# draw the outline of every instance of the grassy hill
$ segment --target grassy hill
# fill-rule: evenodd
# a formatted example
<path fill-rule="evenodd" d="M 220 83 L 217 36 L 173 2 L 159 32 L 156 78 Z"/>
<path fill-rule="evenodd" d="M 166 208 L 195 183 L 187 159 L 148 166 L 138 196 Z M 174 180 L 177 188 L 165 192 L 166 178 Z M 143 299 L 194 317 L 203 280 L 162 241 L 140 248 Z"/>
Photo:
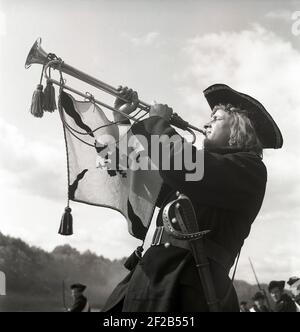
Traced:
<path fill-rule="evenodd" d="M 89 285 L 86 293 L 93 308 L 101 308 L 107 297 L 118 282 L 127 274 L 127 270 L 123 266 L 125 259 L 115 260 L 112 261 L 89 251 L 80 253 L 75 249 L 67 245 L 57 247 L 51 252 L 47 252 L 38 248 L 27 245 L 24 241 L 0 234 L 0 270 L 6 274 L 7 284 L 7 296 L 0 296 L 0 311 L 63 311 L 62 288 L 63 279 L 65 284 L 66 303 L 70 306 L 72 302 L 69 291 L 69 287 L 72 283 L 79 282 Z M 248 300 L 257 290 L 256 286 L 252 286 L 242 281 L 236 281 L 235 286 L 239 296 L 240 300 Z"/>

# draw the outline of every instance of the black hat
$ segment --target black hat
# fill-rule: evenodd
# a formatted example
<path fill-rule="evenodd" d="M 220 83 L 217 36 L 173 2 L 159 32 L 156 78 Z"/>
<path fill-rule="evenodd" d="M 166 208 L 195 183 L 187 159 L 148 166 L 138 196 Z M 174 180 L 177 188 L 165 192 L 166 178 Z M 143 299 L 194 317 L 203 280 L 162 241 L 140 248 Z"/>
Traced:
<path fill-rule="evenodd" d="M 265 297 L 263 293 L 262 292 L 258 292 L 253 296 L 252 300 L 255 301 L 262 299 L 265 299 Z"/>
<path fill-rule="evenodd" d="M 77 289 L 81 292 L 83 292 L 86 288 L 86 286 L 82 284 L 78 283 L 76 284 L 72 284 L 70 287 L 70 289 Z"/>
<path fill-rule="evenodd" d="M 293 277 L 289 278 L 289 279 L 287 283 L 290 287 L 291 286 L 295 283 L 300 280 L 300 278 L 296 277 Z"/>
<path fill-rule="evenodd" d="M 268 287 L 268 291 L 271 292 L 272 290 L 273 289 L 278 287 L 279 289 L 283 290 L 285 286 L 285 281 L 271 281 Z"/>
<path fill-rule="evenodd" d="M 272 148 L 277 149 L 282 147 L 283 143 L 282 135 L 277 125 L 271 116 L 260 102 L 250 96 L 235 90 L 224 84 L 215 84 L 202 91 L 212 110 L 217 104 L 231 104 L 236 107 L 239 107 L 244 110 L 248 111 L 248 115 L 254 126 L 257 134 L 262 144 L 263 148 Z"/>

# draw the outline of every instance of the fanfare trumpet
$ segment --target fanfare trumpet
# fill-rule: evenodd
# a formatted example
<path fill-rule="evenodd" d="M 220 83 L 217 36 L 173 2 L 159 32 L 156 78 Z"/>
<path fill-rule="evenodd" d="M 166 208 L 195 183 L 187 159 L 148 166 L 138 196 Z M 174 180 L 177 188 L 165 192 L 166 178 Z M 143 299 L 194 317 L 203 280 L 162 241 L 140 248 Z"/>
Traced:
<path fill-rule="evenodd" d="M 116 88 L 79 70 L 67 64 L 54 54 L 45 52 L 41 46 L 41 38 L 38 38 L 32 47 L 27 57 L 25 64 L 25 68 L 28 69 L 33 64 L 39 64 L 43 65 L 43 73 L 47 81 L 59 86 L 63 86 L 63 88 L 81 96 L 84 98 L 91 98 L 93 102 L 94 102 L 113 111 L 117 112 L 134 121 L 138 121 L 133 117 L 121 112 L 115 108 L 101 101 L 96 99 L 92 96 L 74 89 L 66 85 L 62 81 L 60 82 L 49 77 L 47 73 L 48 68 L 56 69 L 64 73 L 93 86 L 113 96 L 120 98 L 118 91 Z M 190 124 L 175 113 L 174 113 L 170 121 L 170 124 L 181 129 L 189 131 L 193 136 L 195 141 L 195 134 L 192 130 L 197 131 L 205 135 L 205 131 Z M 151 106 L 147 103 L 139 99 L 138 109 L 148 112 Z M 124 101 L 128 101 L 125 98 Z"/>

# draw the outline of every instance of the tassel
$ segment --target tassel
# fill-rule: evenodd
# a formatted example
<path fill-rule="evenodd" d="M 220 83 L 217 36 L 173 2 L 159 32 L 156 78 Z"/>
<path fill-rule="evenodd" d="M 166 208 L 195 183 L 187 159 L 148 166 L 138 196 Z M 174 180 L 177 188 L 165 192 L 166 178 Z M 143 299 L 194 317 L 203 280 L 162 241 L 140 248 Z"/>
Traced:
<path fill-rule="evenodd" d="M 44 111 L 52 112 L 57 109 L 55 97 L 55 90 L 51 81 L 49 81 L 48 80 L 47 85 L 44 90 L 44 100 L 43 107 Z"/>
<path fill-rule="evenodd" d="M 141 259 L 142 257 L 143 247 L 141 246 L 139 246 L 127 259 L 124 264 L 124 266 L 127 270 L 132 271 L 136 266 Z"/>
<path fill-rule="evenodd" d="M 44 95 L 42 89 L 43 91 L 43 85 L 38 83 L 37 88 L 34 92 L 32 98 L 31 108 L 30 110 L 32 115 L 33 115 L 40 118 L 43 116 L 43 109 Z"/>
<path fill-rule="evenodd" d="M 59 234 L 67 236 L 68 235 L 72 235 L 73 233 L 73 218 L 71 214 L 71 209 L 68 205 L 65 209 L 65 211 L 62 217 L 60 227 L 58 232 Z"/>

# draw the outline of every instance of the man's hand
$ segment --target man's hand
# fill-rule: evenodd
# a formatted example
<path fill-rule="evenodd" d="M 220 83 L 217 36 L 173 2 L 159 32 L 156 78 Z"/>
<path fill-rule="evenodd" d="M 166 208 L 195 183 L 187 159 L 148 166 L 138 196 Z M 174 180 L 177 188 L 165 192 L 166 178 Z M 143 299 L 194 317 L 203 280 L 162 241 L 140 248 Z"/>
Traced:
<path fill-rule="evenodd" d="M 151 106 L 149 114 L 150 118 L 152 116 L 157 116 L 161 117 L 167 121 L 170 121 L 171 117 L 173 113 L 173 109 L 171 108 L 167 105 L 159 104 L 155 103 L 155 104 Z"/>
<path fill-rule="evenodd" d="M 119 86 L 117 90 L 118 90 L 118 96 L 115 101 L 114 105 L 114 109 L 115 108 L 124 113 L 128 115 L 136 110 L 139 103 L 138 95 L 136 91 L 131 90 L 126 87 Z M 116 112 L 114 112 L 114 117 L 115 121 L 122 121 L 127 119 L 127 118 Z M 127 100 L 129 102 L 127 102 L 120 98 L 123 98 Z"/>

